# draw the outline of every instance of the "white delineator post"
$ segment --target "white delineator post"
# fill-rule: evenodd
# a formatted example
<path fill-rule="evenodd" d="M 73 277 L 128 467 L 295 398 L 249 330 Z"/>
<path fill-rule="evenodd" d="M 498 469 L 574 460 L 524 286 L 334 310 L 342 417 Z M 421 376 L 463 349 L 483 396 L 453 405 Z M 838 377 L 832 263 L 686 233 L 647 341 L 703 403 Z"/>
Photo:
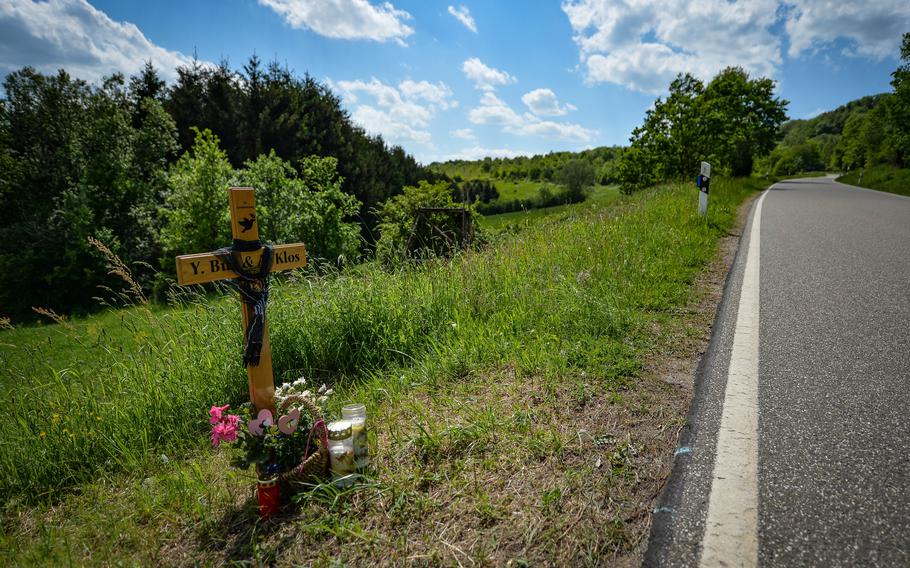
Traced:
<path fill-rule="evenodd" d="M 699 196 L 698 207 L 698 211 L 701 216 L 706 216 L 707 211 L 710 175 L 711 167 L 709 163 L 703 161 L 701 164 L 700 174 L 698 180 Z"/>

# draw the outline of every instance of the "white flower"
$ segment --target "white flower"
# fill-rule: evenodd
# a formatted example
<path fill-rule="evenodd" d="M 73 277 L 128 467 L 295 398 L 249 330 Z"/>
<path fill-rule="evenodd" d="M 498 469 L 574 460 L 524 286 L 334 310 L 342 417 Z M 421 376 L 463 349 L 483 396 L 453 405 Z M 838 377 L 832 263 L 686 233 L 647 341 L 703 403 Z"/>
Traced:
<path fill-rule="evenodd" d="M 318 390 L 319 395 L 320 394 L 324 394 L 327 389 L 326 383 L 325 385 L 324 382 Z"/>
<path fill-rule="evenodd" d="M 317 403 L 322 404 L 323 404 L 326 402 L 327 398 L 327 396 L 321 396 L 317 398 Z"/>

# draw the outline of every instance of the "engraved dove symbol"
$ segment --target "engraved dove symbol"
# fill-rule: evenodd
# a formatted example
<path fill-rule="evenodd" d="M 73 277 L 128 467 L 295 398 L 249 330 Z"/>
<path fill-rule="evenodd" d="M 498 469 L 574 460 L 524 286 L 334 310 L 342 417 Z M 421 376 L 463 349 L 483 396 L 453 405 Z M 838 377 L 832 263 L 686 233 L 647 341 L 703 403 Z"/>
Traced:
<path fill-rule="evenodd" d="M 254 213 L 251 213 L 248 218 L 243 219 L 239 220 L 239 224 L 243 227 L 241 233 L 244 233 L 252 229 L 254 222 L 255 224 L 256 217 Z"/>

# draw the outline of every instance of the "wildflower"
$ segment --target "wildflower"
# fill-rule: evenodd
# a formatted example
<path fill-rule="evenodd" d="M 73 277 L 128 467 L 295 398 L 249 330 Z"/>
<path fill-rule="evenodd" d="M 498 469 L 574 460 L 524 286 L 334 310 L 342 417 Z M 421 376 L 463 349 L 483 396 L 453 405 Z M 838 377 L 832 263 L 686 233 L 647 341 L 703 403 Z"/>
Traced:
<path fill-rule="evenodd" d="M 221 407 L 215 406 L 211 407 L 209 412 L 211 417 L 209 422 L 214 425 L 221 421 L 222 417 L 222 413 L 229 408 L 229 405 L 225 405 Z"/>
<path fill-rule="evenodd" d="M 59 414 L 55 413 L 52 416 L 52 423 L 56 424 L 59 420 L 60 418 Z"/>
<path fill-rule="evenodd" d="M 44 439 L 46 436 L 46 432 L 42 431 L 39 433 L 39 437 L 42 439 Z"/>

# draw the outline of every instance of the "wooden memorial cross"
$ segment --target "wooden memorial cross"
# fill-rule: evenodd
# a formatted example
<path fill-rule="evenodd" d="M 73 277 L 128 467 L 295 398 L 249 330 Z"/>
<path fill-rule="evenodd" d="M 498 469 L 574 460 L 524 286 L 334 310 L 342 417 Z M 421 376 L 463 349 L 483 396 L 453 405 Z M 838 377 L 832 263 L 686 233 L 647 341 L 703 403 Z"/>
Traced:
<path fill-rule="evenodd" d="M 233 255 L 236 263 L 247 275 L 259 273 L 265 248 L 259 242 L 258 220 L 256 215 L 254 190 L 250 187 L 230 188 L 229 195 L 232 235 L 234 240 Z M 262 291 L 261 283 L 241 279 L 237 272 L 233 271 L 223 259 L 223 253 L 211 252 L 178 256 L 176 260 L 178 285 L 184 286 L 237 278 L 241 290 Z M 275 416 L 273 371 L 268 336 L 267 321 L 263 321 L 262 342 L 258 365 L 247 365 L 250 396 L 251 401 L 257 410 L 270 409 Z M 306 250 L 303 243 L 275 245 L 270 273 L 306 266 Z M 246 334 L 254 314 L 254 307 L 243 301 L 242 306 L 242 318 L 246 348 Z"/>

